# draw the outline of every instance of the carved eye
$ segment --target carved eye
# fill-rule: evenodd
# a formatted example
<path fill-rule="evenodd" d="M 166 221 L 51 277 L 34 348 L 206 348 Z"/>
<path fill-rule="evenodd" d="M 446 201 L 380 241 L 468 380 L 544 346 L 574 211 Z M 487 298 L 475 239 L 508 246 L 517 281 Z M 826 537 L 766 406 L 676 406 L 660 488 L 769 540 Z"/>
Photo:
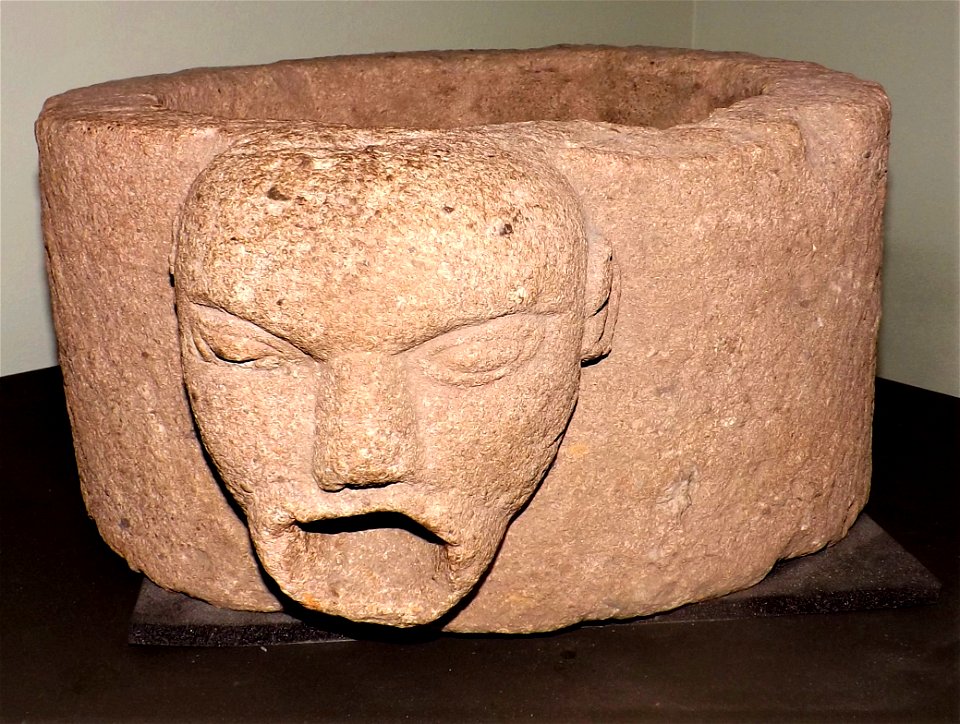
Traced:
<path fill-rule="evenodd" d="M 221 362 L 239 366 L 262 368 L 272 368 L 278 366 L 282 359 L 278 351 L 267 345 L 254 340 L 230 336 L 222 334 L 205 335 L 195 328 L 193 337 L 197 348 L 202 358 L 209 362 Z"/>
<path fill-rule="evenodd" d="M 528 318 L 519 315 L 495 320 L 479 326 L 455 331 L 441 338 L 437 347 L 421 360 L 422 369 L 428 376 L 439 382 L 450 385 L 468 387 L 485 385 L 500 379 L 523 366 L 536 352 L 543 338 L 543 330 Z"/>
<path fill-rule="evenodd" d="M 274 369 L 283 362 L 301 354 L 286 343 L 251 323 L 237 318 L 223 311 L 195 305 L 196 314 L 191 325 L 191 335 L 198 353 L 207 362 L 259 369 Z"/>

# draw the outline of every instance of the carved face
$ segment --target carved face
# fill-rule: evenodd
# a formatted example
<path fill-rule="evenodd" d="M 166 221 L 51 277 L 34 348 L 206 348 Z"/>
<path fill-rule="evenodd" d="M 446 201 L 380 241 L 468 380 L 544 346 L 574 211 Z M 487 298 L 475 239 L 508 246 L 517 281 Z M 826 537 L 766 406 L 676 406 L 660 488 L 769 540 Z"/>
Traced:
<path fill-rule="evenodd" d="M 481 144 L 437 141 L 336 151 L 240 146 L 215 160 L 196 182 L 183 212 L 175 274 L 185 380 L 202 439 L 228 488 L 246 513 L 255 547 L 265 569 L 288 595 L 310 608 L 356 620 L 404 626 L 432 622 L 472 589 L 491 562 L 512 518 L 533 493 L 555 455 L 576 401 L 582 352 L 587 247 L 575 197 L 554 173 Z"/>

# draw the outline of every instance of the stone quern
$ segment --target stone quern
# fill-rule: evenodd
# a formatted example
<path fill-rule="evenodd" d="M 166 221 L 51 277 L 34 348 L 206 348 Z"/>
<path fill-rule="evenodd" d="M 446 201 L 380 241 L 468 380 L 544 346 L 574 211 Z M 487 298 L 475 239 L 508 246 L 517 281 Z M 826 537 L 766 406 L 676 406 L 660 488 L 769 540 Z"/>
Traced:
<path fill-rule="evenodd" d="M 159 585 L 229 608 L 277 611 L 289 602 L 359 622 L 471 632 L 536 632 L 592 620 L 637 617 L 741 589 L 759 581 L 778 560 L 810 553 L 842 538 L 866 501 L 870 477 L 870 440 L 890 104 L 879 86 L 816 65 L 737 54 L 645 48 L 561 47 L 536 50 L 393 54 L 290 61 L 262 66 L 192 70 L 77 89 L 48 100 L 37 124 L 44 226 L 53 310 L 84 498 L 106 542 Z"/>

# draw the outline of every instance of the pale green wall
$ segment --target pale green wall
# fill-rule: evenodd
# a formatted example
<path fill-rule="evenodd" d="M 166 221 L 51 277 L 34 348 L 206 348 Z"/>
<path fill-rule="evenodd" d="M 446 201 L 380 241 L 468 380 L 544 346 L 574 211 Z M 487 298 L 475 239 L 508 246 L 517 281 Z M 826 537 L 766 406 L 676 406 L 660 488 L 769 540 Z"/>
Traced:
<path fill-rule="evenodd" d="M 765 55 L 811 60 L 882 82 L 894 100 L 894 123 L 880 375 L 911 384 L 960 396 L 958 256 L 957 181 L 958 90 L 957 3 L 910 0 L 895 2 L 499 2 L 352 2 L 73 3 L 5 2 L 0 3 L 2 31 L 2 262 L 2 314 L 0 366 L 3 375 L 56 364 L 44 283 L 32 124 L 45 97 L 67 89 L 105 80 L 198 66 L 265 62 L 285 58 L 391 50 L 537 46 L 566 42 L 687 46 L 750 51 Z"/>
<path fill-rule="evenodd" d="M 958 155 L 960 88 L 958 73 L 958 3 L 911 0 L 900 2 L 858 2 L 816 1 L 734 2 L 710 0 L 695 3 L 693 46 L 716 50 L 741 50 L 769 56 L 812 61 L 882 83 L 891 99 L 893 107 L 884 269 L 883 317 L 879 351 L 879 376 L 960 397 L 960 233 L 958 229 Z"/>
<path fill-rule="evenodd" d="M 687 45 L 693 12 L 691 2 L 455 2 L 8 2 L 0 3 L 2 34 L 2 224 L 0 363 L 3 375 L 56 364 L 54 339 L 49 316 L 36 184 L 36 151 L 31 128 L 45 98 L 65 90 L 108 80 L 201 66 L 263 63 L 288 58 L 394 50 L 533 47 L 561 43 Z"/>

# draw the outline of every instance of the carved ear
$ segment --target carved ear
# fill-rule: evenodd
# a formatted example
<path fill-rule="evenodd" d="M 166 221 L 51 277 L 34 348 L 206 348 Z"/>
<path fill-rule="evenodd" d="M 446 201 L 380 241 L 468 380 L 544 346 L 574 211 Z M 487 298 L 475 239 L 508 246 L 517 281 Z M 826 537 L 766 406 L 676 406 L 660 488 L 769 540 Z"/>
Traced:
<path fill-rule="evenodd" d="M 613 334 L 619 308 L 620 290 L 620 271 L 611 246 L 602 236 L 592 231 L 588 236 L 587 269 L 585 295 L 585 323 L 580 359 L 584 362 L 594 360 L 607 354 L 611 351 Z"/>

